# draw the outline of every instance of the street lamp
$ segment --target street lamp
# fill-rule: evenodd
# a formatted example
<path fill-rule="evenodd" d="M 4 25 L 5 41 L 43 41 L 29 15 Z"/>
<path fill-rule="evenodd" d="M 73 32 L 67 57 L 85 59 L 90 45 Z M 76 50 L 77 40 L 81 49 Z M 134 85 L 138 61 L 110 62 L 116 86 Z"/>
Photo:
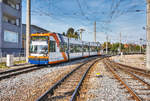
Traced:
<path fill-rule="evenodd" d="M 140 53 L 142 53 L 142 44 L 141 46 L 142 42 L 141 41 L 144 39 L 140 38 L 140 49 Z"/>
<path fill-rule="evenodd" d="M 76 30 L 80 32 L 80 40 L 82 40 L 82 32 L 86 30 L 82 28 L 79 28 L 81 29 Z"/>

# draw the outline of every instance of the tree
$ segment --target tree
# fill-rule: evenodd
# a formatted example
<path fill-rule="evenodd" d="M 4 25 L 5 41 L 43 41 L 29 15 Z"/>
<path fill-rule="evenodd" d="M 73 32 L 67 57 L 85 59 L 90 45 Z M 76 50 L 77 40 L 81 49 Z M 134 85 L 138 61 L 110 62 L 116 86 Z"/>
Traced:
<path fill-rule="evenodd" d="M 106 48 L 106 43 L 108 42 L 104 42 L 102 46 L 105 51 Z M 108 43 L 108 49 L 112 48 L 111 47 L 111 43 L 109 41 Z"/>
<path fill-rule="evenodd" d="M 112 52 L 118 52 L 119 44 L 120 43 L 113 43 L 111 49 Z"/>
<path fill-rule="evenodd" d="M 74 29 L 72 27 L 68 29 L 67 32 L 66 36 L 70 38 L 73 37 L 74 31 Z"/>
<path fill-rule="evenodd" d="M 74 32 L 74 27 L 73 29 L 72 27 L 68 29 L 67 32 L 66 36 L 70 38 L 72 38 L 79 39 L 79 35 L 78 32 Z"/>
<path fill-rule="evenodd" d="M 61 33 L 65 36 L 66 36 L 65 32 Z"/>
<path fill-rule="evenodd" d="M 79 39 L 79 35 L 78 32 L 75 32 L 74 35 L 75 35 L 75 39 Z"/>

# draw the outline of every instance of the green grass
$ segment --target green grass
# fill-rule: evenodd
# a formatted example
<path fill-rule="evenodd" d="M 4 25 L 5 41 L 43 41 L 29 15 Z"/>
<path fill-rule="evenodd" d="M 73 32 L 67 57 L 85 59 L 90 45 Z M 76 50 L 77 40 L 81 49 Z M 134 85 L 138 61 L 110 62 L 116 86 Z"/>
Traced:
<path fill-rule="evenodd" d="M 14 64 L 23 64 L 27 62 L 24 60 L 20 61 L 15 61 Z"/>
<path fill-rule="evenodd" d="M 7 67 L 5 62 L 1 63 L 0 64 L 0 68 L 10 68 L 8 67 Z"/>
<path fill-rule="evenodd" d="M 1 64 L 0 62 L 0 68 L 4 68 L 5 69 L 10 68 L 6 66 L 6 62 L 2 62 Z M 23 60 L 21 61 L 16 61 L 15 60 L 14 65 L 20 64 L 23 64 L 27 62 Z"/>

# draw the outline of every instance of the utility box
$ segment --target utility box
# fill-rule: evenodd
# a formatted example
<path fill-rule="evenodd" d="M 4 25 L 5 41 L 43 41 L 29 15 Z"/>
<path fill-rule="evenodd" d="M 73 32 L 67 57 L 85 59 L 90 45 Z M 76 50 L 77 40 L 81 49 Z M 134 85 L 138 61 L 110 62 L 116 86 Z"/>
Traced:
<path fill-rule="evenodd" d="M 121 52 L 121 56 L 123 56 L 123 52 Z"/>
<path fill-rule="evenodd" d="M 9 54 L 7 54 L 7 59 L 6 66 L 8 66 L 9 67 L 14 65 L 13 62 L 14 62 L 13 59 L 13 55 Z"/>

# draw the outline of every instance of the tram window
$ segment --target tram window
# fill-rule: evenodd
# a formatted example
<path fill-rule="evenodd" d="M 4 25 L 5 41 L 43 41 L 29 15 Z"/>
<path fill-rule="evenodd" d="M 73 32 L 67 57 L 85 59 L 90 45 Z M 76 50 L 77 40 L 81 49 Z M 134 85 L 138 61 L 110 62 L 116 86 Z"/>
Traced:
<path fill-rule="evenodd" d="M 87 44 L 86 46 L 86 52 L 90 51 L 89 50 L 89 46 Z"/>
<path fill-rule="evenodd" d="M 96 45 L 96 51 L 98 51 L 98 47 Z"/>
<path fill-rule="evenodd" d="M 90 50 L 90 46 L 86 46 L 88 47 L 88 53 Z"/>
<path fill-rule="evenodd" d="M 97 46 L 97 51 L 100 51 L 100 46 Z"/>
<path fill-rule="evenodd" d="M 89 46 L 88 45 L 84 45 L 83 50 L 84 52 L 88 52 L 89 50 Z"/>
<path fill-rule="evenodd" d="M 70 53 L 73 53 L 74 50 L 73 49 L 74 45 L 73 47 L 73 44 L 70 44 Z"/>
<path fill-rule="evenodd" d="M 78 51 L 77 45 L 74 45 L 74 53 Z"/>
<path fill-rule="evenodd" d="M 93 46 L 93 51 L 95 52 L 97 50 L 96 46 Z"/>
<path fill-rule="evenodd" d="M 95 51 L 95 47 L 93 45 L 92 47 L 92 51 L 94 52 Z"/>
<path fill-rule="evenodd" d="M 93 53 L 93 46 L 91 46 L 91 50 Z"/>
<path fill-rule="evenodd" d="M 50 44 L 49 49 L 49 51 L 52 52 L 56 52 L 56 43 L 57 42 L 53 41 L 50 40 L 49 46 Z"/>
<path fill-rule="evenodd" d="M 90 50 L 89 48 L 90 53 L 92 50 L 92 46 L 89 46 Z"/>
<path fill-rule="evenodd" d="M 75 47 L 75 52 L 81 52 L 81 46 L 76 44 Z"/>
<path fill-rule="evenodd" d="M 33 36 L 32 35 L 31 40 L 35 41 L 36 40 L 43 40 L 41 41 L 46 40 L 47 42 L 48 38 L 47 36 Z"/>
<path fill-rule="evenodd" d="M 75 46 L 75 52 L 82 52 L 82 46 L 77 44 Z"/>
<path fill-rule="evenodd" d="M 70 53 L 75 53 L 76 51 L 76 45 L 74 44 L 70 44 Z"/>
<path fill-rule="evenodd" d="M 82 45 L 78 45 L 78 52 L 82 52 Z"/>
<path fill-rule="evenodd" d="M 95 46 L 91 46 L 91 51 L 94 52 L 95 50 Z"/>
<path fill-rule="evenodd" d="M 98 51 L 98 47 L 96 45 L 95 48 L 95 52 Z"/>
<path fill-rule="evenodd" d="M 76 45 L 74 44 L 70 44 L 70 51 L 71 53 L 75 53 L 76 51 Z"/>
<path fill-rule="evenodd" d="M 76 44 L 70 44 L 70 52 L 73 53 L 82 52 L 83 50 L 82 49 L 82 45 Z"/>
<path fill-rule="evenodd" d="M 74 45 L 75 52 L 76 52 L 80 51 L 78 50 L 78 46 L 76 45 Z"/>
<path fill-rule="evenodd" d="M 60 43 L 60 52 L 66 52 L 67 50 L 67 43 Z"/>
<path fill-rule="evenodd" d="M 84 44 L 83 48 L 83 52 L 86 52 L 86 49 Z"/>

